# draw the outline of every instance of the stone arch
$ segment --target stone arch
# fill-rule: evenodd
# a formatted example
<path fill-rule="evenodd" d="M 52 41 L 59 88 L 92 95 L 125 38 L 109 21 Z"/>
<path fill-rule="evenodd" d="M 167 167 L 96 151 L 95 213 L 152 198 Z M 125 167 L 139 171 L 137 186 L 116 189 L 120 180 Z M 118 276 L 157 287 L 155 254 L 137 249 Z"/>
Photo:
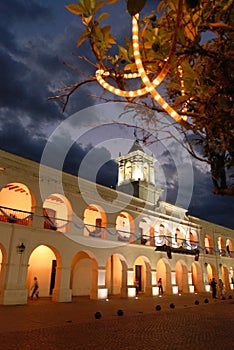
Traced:
<path fill-rule="evenodd" d="M 1 301 L 1 295 L 3 295 L 4 282 L 5 274 L 5 270 L 7 259 L 7 255 L 5 247 L 0 243 L 0 303 Z"/>
<path fill-rule="evenodd" d="M 162 221 L 158 222 L 154 225 L 154 238 L 155 244 L 156 246 L 160 246 L 165 245 L 163 244 L 170 245 L 171 243 L 171 233 L 169 229 L 169 226 L 167 222 L 160 222 Z"/>
<path fill-rule="evenodd" d="M 98 265 L 97 260 L 93 253 L 83 250 L 85 251 L 80 251 L 76 254 L 72 260 L 71 265 L 70 287 L 72 291 L 72 296 L 88 296 L 92 299 L 96 299 L 98 292 Z"/>
<path fill-rule="evenodd" d="M 179 247 L 183 246 L 183 245 L 186 240 L 186 233 L 183 227 L 179 226 L 178 226 L 175 231 L 173 239 L 173 246 L 175 247 Z"/>
<path fill-rule="evenodd" d="M 160 277 L 162 280 L 163 289 L 167 295 L 172 293 L 171 272 L 171 267 L 167 259 L 165 258 L 161 258 L 158 262 L 156 266 L 156 281 L 158 281 Z"/>
<path fill-rule="evenodd" d="M 137 280 L 139 287 L 139 292 L 145 293 L 145 295 L 151 295 L 152 293 L 152 284 L 151 267 L 149 259 L 145 256 L 140 256 L 138 257 L 137 257 L 134 263 L 134 279 Z"/>
<path fill-rule="evenodd" d="M 143 217 L 139 222 L 139 228 L 141 240 L 141 244 L 146 245 L 151 245 L 152 238 L 154 236 L 154 232 L 152 237 L 151 223 L 151 220 L 147 217 Z"/>
<path fill-rule="evenodd" d="M 107 259 L 106 266 L 106 274 L 105 279 L 106 283 L 106 287 L 108 290 L 108 295 L 115 295 L 126 296 L 127 294 L 127 266 L 126 259 L 120 254 L 113 254 Z"/>
<path fill-rule="evenodd" d="M 199 242 L 198 235 L 196 231 L 194 230 L 190 230 L 189 232 L 189 236 L 187 238 L 188 243 L 187 245 L 187 249 L 196 249 L 197 246 Z"/>
<path fill-rule="evenodd" d="M 214 252 L 214 244 L 212 239 L 210 235 L 208 234 L 206 234 L 205 237 L 204 241 L 206 254 L 213 254 Z"/>
<path fill-rule="evenodd" d="M 199 262 L 195 261 L 194 261 L 191 266 L 192 279 L 192 283 L 194 286 L 194 291 L 197 292 L 204 292 L 205 290 L 202 277 L 202 270 Z"/>
<path fill-rule="evenodd" d="M 221 267 L 222 281 L 223 281 L 225 290 L 228 291 L 231 289 L 230 286 L 229 278 L 229 274 L 228 267 L 226 265 L 222 265 Z"/>
<path fill-rule="evenodd" d="M 43 204 L 44 227 L 44 228 L 62 232 L 66 233 L 70 232 L 70 227 L 72 220 L 72 209 L 70 201 L 63 195 L 57 193 L 53 193 L 48 196 L 45 200 Z"/>
<path fill-rule="evenodd" d="M 26 283 L 26 287 L 28 290 L 28 295 L 32 294 L 31 293 L 32 282 L 35 275 L 38 279 L 39 287 L 39 292 L 41 297 L 49 297 L 53 296 L 53 292 L 55 289 L 59 290 L 60 288 L 59 281 L 61 280 L 60 276 L 61 270 L 61 257 L 57 249 L 50 245 L 43 244 L 35 247 L 31 252 L 28 261 L 28 267 Z"/>
<path fill-rule="evenodd" d="M 213 263 L 207 263 L 209 264 L 204 264 L 206 265 L 207 273 L 207 279 L 209 285 L 211 281 L 214 277 L 217 281 L 218 276 L 216 267 L 215 266 Z"/>
<path fill-rule="evenodd" d="M 232 257 L 233 255 L 233 246 L 232 241 L 228 238 L 226 241 L 226 249 L 229 256 Z"/>
<path fill-rule="evenodd" d="M 217 242 L 219 253 L 221 256 L 226 256 L 226 251 L 224 241 L 222 237 L 220 236 L 219 235 Z"/>
<path fill-rule="evenodd" d="M 116 219 L 116 230 L 118 237 L 118 241 L 132 242 L 135 240 L 134 233 L 134 222 L 133 217 L 127 212 L 123 211 L 119 213 Z"/>
<path fill-rule="evenodd" d="M 16 182 L 12 182 L 5 185 L 0 192 L 0 221 L 12 223 L 16 223 L 21 225 L 30 226 L 32 225 L 33 215 L 35 211 L 35 197 L 31 190 L 25 185 L 21 183 Z"/>
<path fill-rule="evenodd" d="M 188 269 L 185 262 L 182 260 L 178 260 L 175 267 L 176 277 L 176 284 L 178 287 L 178 292 L 181 293 L 187 293 L 189 292 L 188 277 Z"/>
<path fill-rule="evenodd" d="M 84 213 L 84 223 L 85 227 L 84 228 L 84 235 L 86 236 L 90 236 L 98 238 L 106 238 L 106 214 L 101 206 L 94 204 L 90 204 L 85 208 Z"/>

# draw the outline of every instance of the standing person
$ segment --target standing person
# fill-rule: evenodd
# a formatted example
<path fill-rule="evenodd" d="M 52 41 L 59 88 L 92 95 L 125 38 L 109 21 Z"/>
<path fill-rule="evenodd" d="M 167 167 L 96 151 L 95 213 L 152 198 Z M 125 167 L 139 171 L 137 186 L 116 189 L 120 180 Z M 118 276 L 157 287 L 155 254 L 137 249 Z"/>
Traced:
<path fill-rule="evenodd" d="M 163 291 L 162 280 L 160 277 L 158 281 L 159 295 L 163 295 Z"/>
<path fill-rule="evenodd" d="M 32 290 L 31 299 L 32 300 L 34 296 L 35 295 L 38 300 L 39 296 L 39 286 L 38 282 L 37 277 L 34 277 L 34 280 L 33 285 L 31 289 Z"/>
<path fill-rule="evenodd" d="M 139 293 L 139 281 L 140 280 L 136 279 L 135 278 L 134 285 L 136 289 L 136 295 L 140 294 Z"/>
<path fill-rule="evenodd" d="M 216 290 L 217 281 L 216 283 L 215 278 L 212 278 L 212 280 L 210 284 L 212 289 L 212 297 L 215 298 L 216 298 L 217 288 Z"/>
<path fill-rule="evenodd" d="M 221 299 L 224 295 L 223 293 L 224 291 L 224 285 L 222 279 L 219 279 L 218 285 L 219 291 L 219 295 Z"/>

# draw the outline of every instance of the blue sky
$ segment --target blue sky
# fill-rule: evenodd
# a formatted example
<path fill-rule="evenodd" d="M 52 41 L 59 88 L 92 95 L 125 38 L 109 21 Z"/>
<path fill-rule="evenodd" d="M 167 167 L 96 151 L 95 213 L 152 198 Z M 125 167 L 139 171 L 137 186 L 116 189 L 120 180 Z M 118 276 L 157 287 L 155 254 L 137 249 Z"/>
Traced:
<path fill-rule="evenodd" d="M 82 27 L 75 15 L 66 10 L 64 6 L 74 1 L 55 0 L 8 0 L 0 3 L 0 72 L 1 76 L 0 89 L 0 148 L 34 160 L 39 162 L 44 148 L 51 134 L 66 120 L 75 113 L 82 110 L 88 112 L 84 119 L 79 119 L 75 126 L 79 131 L 86 125 L 92 126 L 88 133 L 84 132 L 71 147 L 65 160 L 64 169 L 76 174 L 80 163 L 89 152 L 94 148 L 93 162 L 102 165 L 98 172 L 98 181 L 109 186 L 115 184 L 117 168 L 112 159 L 121 149 L 121 153 L 127 152 L 134 138 L 133 129 L 122 126 L 105 126 L 99 115 L 94 113 L 89 114 L 89 109 L 96 105 L 98 111 L 103 102 L 96 98 L 93 94 L 101 94 L 102 90 L 94 83 L 82 87 L 72 97 L 64 114 L 58 101 L 48 101 L 48 97 L 54 95 L 57 89 L 61 87 L 61 82 L 73 83 L 82 78 L 81 74 L 68 69 L 63 63 L 63 61 L 78 65 L 82 72 L 92 72 L 93 70 L 88 64 L 75 58 L 72 53 L 81 55 L 88 52 L 88 47 L 85 42 L 78 50 L 76 42 L 81 33 Z M 179 157 L 181 150 L 173 139 L 165 145 L 161 141 L 149 147 L 157 159 L 155 170 L 156 174 L 157 185 L 164 188 L 163 199 L 173 202 L 178 199 L 178 179 L 182 177 L 185 182 L 193 182 L 193 189 L 191 199 L 188 205 L 189 214 L 226 226 L 234 228 L 233 214 L 234 210 L 234 197 L 216 196 L 212 194 L 212 185 L 208 168 L 193 159 L 193 179 L 186 171 L 186 161 Z M 119 38 L 123 37 L 129 30 L 128 14 L 124 13 L 118 6 L 113 5 L 114 13 L 110 22 L 114 24 Z M 88 178 L 92 172 L 87 171 Z M 185 187 L 183 195 L 187 196 Z M 125 140 L 122 144 L 118 139 Z"/>

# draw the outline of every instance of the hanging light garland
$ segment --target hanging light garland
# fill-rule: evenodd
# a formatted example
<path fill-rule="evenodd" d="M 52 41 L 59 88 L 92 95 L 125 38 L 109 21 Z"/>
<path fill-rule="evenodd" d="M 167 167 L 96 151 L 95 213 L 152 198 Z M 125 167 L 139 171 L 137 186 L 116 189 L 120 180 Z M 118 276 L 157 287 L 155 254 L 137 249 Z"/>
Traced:
<path fill-rule="evenodd" d="M 126 73 L 120 76 L 125 79 L 134 79 L 140 77 L 145 87 L 135 90 L 128 91 L 119 89 L 108 83 L 105 79 L 112 75 L 113 77 L 117 77 L 118 75 L 113 73 L 105 72 L 104 70 L 100 69 L 96 71 L 96 76 L 97 80 L 102 87 L 112 93 L 118 96 L 127 97 L 137 97 L 145 95 L 150 93 L 156 102 L 177 122 L 186 121 L 188 117 L 179 115 L 163 98 L 160 94 L 155 88 L 165 79 L 170 67 L 170 63 L 168 59 L 165 60 L 165 64 L 163 68 L 157 77 L 152 81 L 148 78 L 147 73 L 144 68 L 140 53 L 139 42 L 139 31 L 138 24 L 139 14 L 132 17 L 132 35 L 133 53 L 136 65 L 138 72 L 134 73 Z M 185 94 L 183 76 L 183 72 L 181 66 L 179 66 L 178 70 L 181 81 L 181 91 L 183 97 Z M 184 105 L 182 112 L 187 111 L 187 105 L 188 104 Z"/>

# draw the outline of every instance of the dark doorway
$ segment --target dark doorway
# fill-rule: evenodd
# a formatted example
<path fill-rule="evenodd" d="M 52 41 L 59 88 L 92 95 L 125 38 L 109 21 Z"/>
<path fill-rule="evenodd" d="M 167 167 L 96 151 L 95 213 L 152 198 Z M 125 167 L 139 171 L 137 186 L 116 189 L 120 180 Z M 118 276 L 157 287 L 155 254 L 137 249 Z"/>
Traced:
<path fill-rule="evenodd" d="M 56 260 L 52 260 L 51 278 L 50 281 L 50 291 L 49 293 L 51 296 L 55 285 L 56 269 Z"/>
<path fill-rule="evenodd" d="M 135 265 L 135 280 L 137 280 L 139 284 L 139 291 L 142 291 L 142 265 Z"/>

